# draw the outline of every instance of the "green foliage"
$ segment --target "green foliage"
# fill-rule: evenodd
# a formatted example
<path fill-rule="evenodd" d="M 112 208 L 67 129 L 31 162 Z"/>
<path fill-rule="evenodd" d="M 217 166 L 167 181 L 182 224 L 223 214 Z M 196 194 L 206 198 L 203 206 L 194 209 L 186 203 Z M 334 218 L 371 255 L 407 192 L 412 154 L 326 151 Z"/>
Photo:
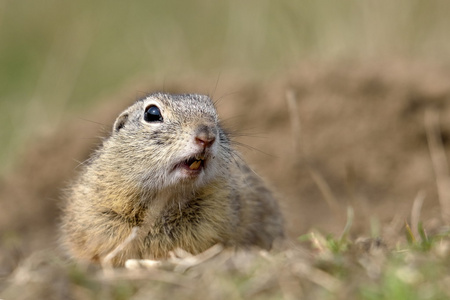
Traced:
<path fill-rule="evenodd" d="M 101 289 L 101 285 L 97 282 L 92 280 L 89 276 L 85 269 L 80 268 L 79 266 L 73 265 L 69 265 L 68 268 L 68 278 L 69 276 L 71 282 L 76 285 L 88 290 L 93 294 L 98 293 Z"/>
<path fill-rule="evenodd" d="M 450 235 L 450 231 L 445 230 L 433 236 L 429 237 L 424 227 L 422 221 L 417 224 L 418 237 L 419 235 L 420 239 L 414 234 L 411 228 L 407 222 L 405 224 L 405 235 L 411 249 L 422 251 L 426 252 L 431 250 L 435 244 L 441 242 L 444 238 L 448 238 Z"/>
<path fill-rule="evenodd" d="M 314 265 L 341 282 L 342 286 L 358 286 L 349 293 L 343 289 L 334 290 L 329 294 L 332 299 L 341 298 L 344 294 L 351 299 L 381 300 L 386 299 L 449 299 L 448 281 L 450 280 L 450 272 L 448 268 L 450 260 L 450 236 L 448 228 L 432 235 L 428 235 L 421 221 L 416 225 L 417 231 L 415 235 L 409 224 L 405 222 L 405 229 L 407 244 L 398 244 L 396 249 L 388 249 L 380 239 L 366 239 L 353 241 L 348 238 L 353 216 L 353 212 L 349 208 L 347 224 L 341 238 L 337 239 L 330 235 L 324 237 L 321 233 L 314 231 L 300 237 L 300 242 L 308 242 L 315 251 Z"/>
<path fill-rule="evenodd" d="M 350 243 L 347 239 L 336 239 L 331 235 L 327 235 L 326 240 L 327 241 L 326 245 L 331 251 L 332 252 L 337 254 L 345 252 L 348 248 Z"/>
<path fill-rule="evenodd" d="M 366 282 L 360 290 L 362 299 L 378 300 L 385 299 L 448 299 L 450 296 L 446 287 L 445 281 L 448 280 L 448 271 L 443 263 L 447 260 L 437 259 L 431 254 L 425 257 L 414 249 L 405 249 L 406 252 L 399 255 L 393 255 L 387 263 L 386 268 L 379 280 L 372 282 Z"/>

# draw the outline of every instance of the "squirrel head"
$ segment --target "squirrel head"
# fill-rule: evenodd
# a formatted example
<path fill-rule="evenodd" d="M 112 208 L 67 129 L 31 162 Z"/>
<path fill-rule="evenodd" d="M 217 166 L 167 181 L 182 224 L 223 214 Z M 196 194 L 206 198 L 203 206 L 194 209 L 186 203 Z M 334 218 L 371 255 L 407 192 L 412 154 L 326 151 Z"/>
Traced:
<path fill-rule="evenodd" d="M 178 185 L 202 185 L 222 174 L 232 158 L 232 152 L 229 139 L 219 124 L 218 116 L 212 100 L 208 96 L 195 94 L 176 95 L 156 93 L 136 102 L 119 115 L 114 124 L 111 137 L 105 142 L 104 147 L 110 148 L 103 153 L 111 153 L 113 169 L 127 177 L 127 181 L 142 184 L 144 188 L 153 189 L 160 189 Z"/>

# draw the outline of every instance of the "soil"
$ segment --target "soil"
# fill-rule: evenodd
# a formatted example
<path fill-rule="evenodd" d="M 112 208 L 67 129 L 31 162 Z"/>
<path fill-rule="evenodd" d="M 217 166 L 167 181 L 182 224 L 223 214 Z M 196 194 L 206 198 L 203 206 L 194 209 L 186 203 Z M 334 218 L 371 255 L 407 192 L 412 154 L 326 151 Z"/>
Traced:
<path fill-rule="evenodd" d="M 240 150 L 253 168 L 274 188 L 285 213 L 289 238 L 295 239 L 312 228 L 318 228 L 326 233 L 339 234 L 345 226 L 347 206 L 352 206 L 355 212 L 352 234 L 356 236 L 378 234 L 393 243 L 400 238 L 404 220 L 408 220 L 414 200 L 420 192 L 425 196 L 421 217 L 426 228 L 431 231 L 444 224 L 436 184 L 424 123 L 424 113 L 428 110 L 439 113 L 441 137 L 446 152 L 450 151 L 450 70 L 443 67 L 399 62 L 348 63 L 343 62 L 330 64 L 305 63 L 290 70 L 264 79 L 257 79 L 234 74 L 222 74 L 216 87 L 210 79 L 198 76 L 164 82 L 164 91 L 174 93 L 208 93 L 216 100 L 218 109 L 225 126 L 231 130 Z M 148 84 L 149 80 L 142 80 L 103 100 L 88 112 L 75 116 L 69 114 L 62 126 L 49 136 L 40 136 L 27 144 L 15 169 L 0 180 L 0 274 L 12 271 L 20 260 L 37 250 L 57 246 L 59 208 L 63 189 L 76 174 L 79 163 L 84 160 L 108 133 L 117 114 L 133 101 L 137 91 L 162 91 L 160 84 Z M 384 228 L 392 229 L 396 233 L 390 235 Z"/>

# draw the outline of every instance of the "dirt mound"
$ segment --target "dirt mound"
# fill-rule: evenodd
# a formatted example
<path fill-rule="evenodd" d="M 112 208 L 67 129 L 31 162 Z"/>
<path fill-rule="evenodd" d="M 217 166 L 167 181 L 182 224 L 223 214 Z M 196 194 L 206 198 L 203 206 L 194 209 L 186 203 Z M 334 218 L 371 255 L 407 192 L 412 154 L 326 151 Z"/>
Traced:
<path fill-rule="evenodd" d="M 402 63 L 360 64 L 341 63 L 329 65 L 305 64 L 285 73 L 266 80 L 252 80 L 222 75 L 217 87 L 211 89 L 211 80 L 200 78 L 165 82 L 163 91 L 175 93 L 199 92 L 212 94 L 225 125 L 235 131 L 234 135 L 237 142 L 248 146 L 239 147 L 253 168 L 269 182 L 278 194 L 287 218 L 289 236 L 297 237 L 312 227 L 318 227 L 330 232 L 339 232 L 344 225 L 346 206 L 350 203 L 356 210 L 354 233 L 367 232 L 371 219 L 389 223 L 395 216 L 403 219 L 410 214 L 412 203 L 419 191 L 426 192 L 425 205 L 421 214 L 436 225 L 440 216 L 435 177 L 433 172 L 424 125 L 424 112 L 428 109 L 438 109 L 441 119 L 442 139 L 446 150 L 450 150 L 450 70 Z M 10 271 L 19 259 L 34 250 L 55 243 L 61 191 L 69 180 L 76 174 L 77 165 L 87 157 L 100 141 L 98 137 L 107 134 L 116 115 L 133 100 L 128 97 L 143 87 L 151 92 L 161 89 L 144 83 L 139 87 L 126 88 L 129 94 L 120 100 L 118 96 L 103 102 L 88 114 L 71 118 L 52 136 L 42 137 L 28 145 L 16 170 L 0 181 L 0 219 L 3 272 Z"/>

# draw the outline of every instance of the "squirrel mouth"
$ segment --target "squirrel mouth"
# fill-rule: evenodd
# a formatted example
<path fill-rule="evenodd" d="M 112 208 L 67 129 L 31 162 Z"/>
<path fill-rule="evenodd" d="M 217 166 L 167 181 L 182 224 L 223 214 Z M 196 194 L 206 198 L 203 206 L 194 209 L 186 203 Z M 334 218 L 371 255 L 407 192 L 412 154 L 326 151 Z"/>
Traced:
<path fill-rule="evenodd" d="M 203 159 L 205 158 L 192 158 L 185 161 L 185 165 L 191 170 L 199 170 L 202 168 L 203 168 L 205 160 Z"/>
<path fill-rule="evenodd" d="M 196 155 L 185 160 L 176 165 L 175 168 L 181 168 L 188 172 L 191 175 L 195 175 L 199 173 L 205 166 L 206 161 L 206 157 L 203 155 Z"/>

